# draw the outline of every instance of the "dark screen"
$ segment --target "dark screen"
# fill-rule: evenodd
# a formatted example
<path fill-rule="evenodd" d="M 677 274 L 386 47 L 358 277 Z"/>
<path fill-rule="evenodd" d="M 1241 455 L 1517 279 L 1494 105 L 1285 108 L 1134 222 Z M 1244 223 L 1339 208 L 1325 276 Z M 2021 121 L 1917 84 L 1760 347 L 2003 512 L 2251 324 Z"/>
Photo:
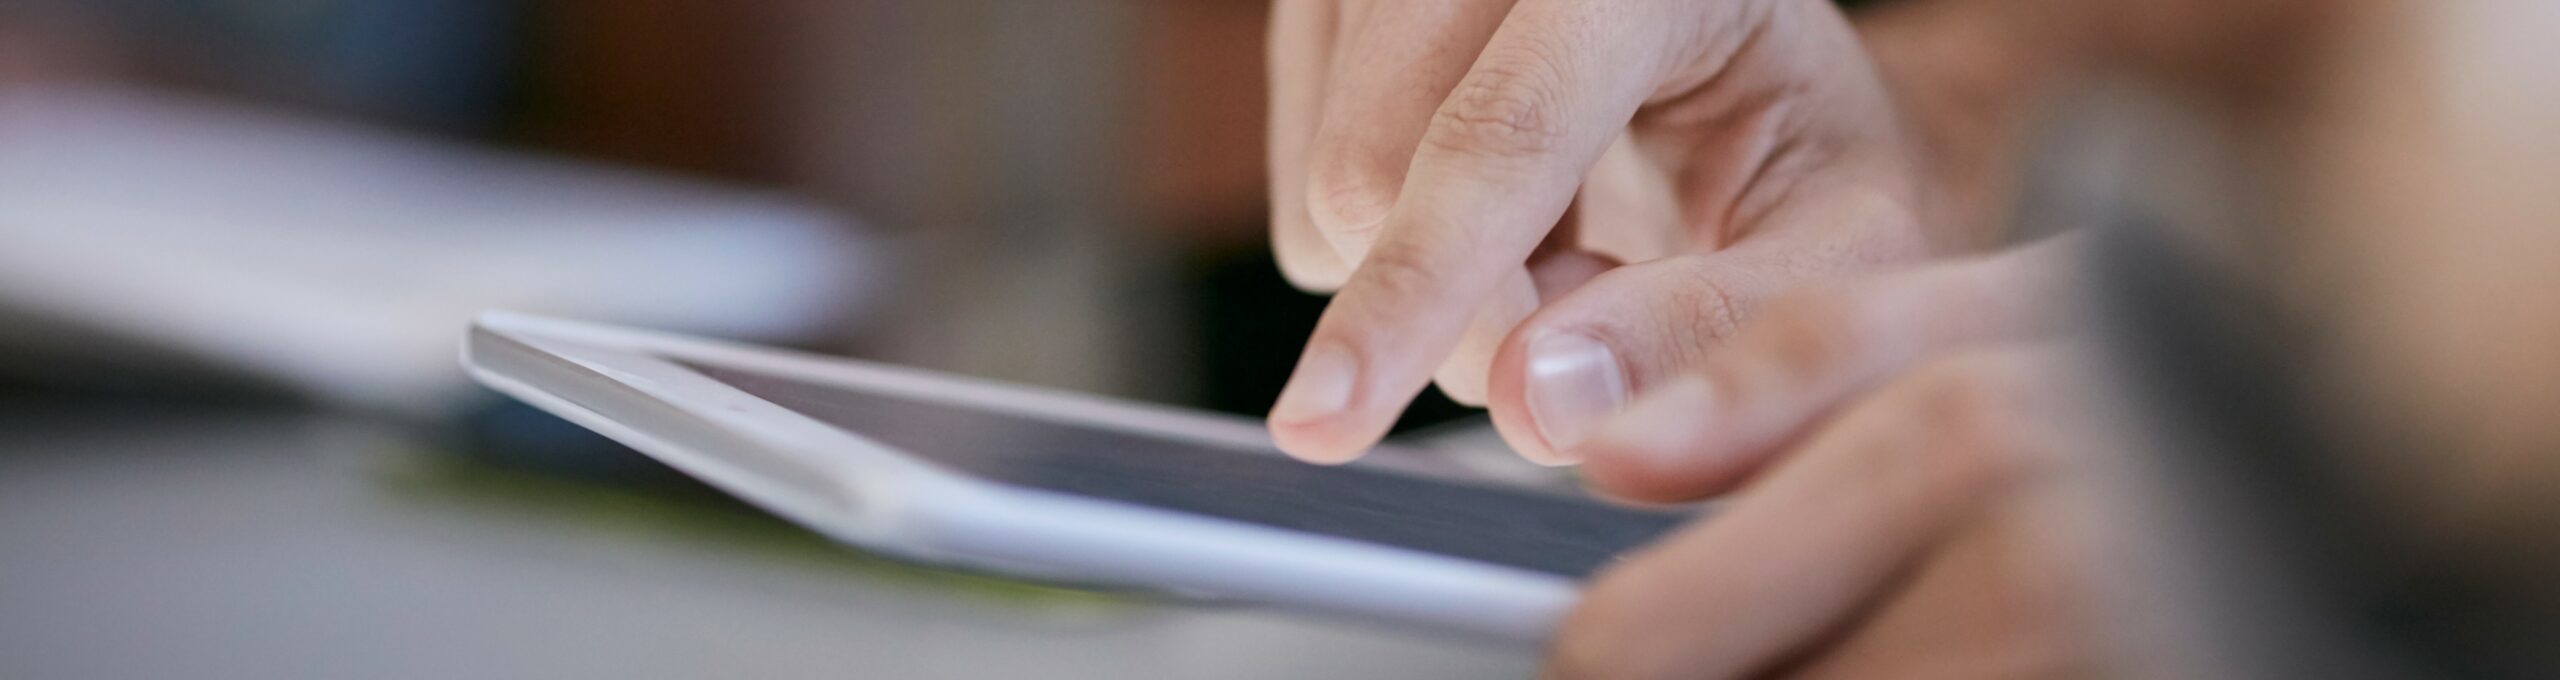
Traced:
<path fill-rule="evenodd" d="M 1262 451 L 975 410 L 699 365 L 691 368 L 762 399 L 955 470 L 1001 484 L 1110 500 L 1428 552 L 1578 578 L 1588 576 L 1623 552 L 1647 542 L 1686 519 L 1684 514 L 1626 509 L 1580 499 L 1456 483 L 1370 469 L 1314 466 Z"/>

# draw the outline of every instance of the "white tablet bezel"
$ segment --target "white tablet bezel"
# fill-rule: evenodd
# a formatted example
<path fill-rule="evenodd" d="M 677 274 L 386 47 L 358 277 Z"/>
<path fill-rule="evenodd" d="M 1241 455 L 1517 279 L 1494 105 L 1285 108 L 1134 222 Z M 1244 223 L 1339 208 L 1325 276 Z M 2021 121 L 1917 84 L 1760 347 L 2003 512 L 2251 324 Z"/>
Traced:
<path fill-rule="evenodd" d="M 1004 486 L 962 475 L 758 398 L 676 363 L 714 365 L 967 408 L 1266 450 L 1267 434 L 1250 421 L 943 375 L 907 368 L 494 311 L 478 318 L 465 342 L 463 364 L 483 384 L 598 432 L 771 511 L 842 542 L 908 558 L 1016 574 L 1162 589 L 1344 614 L 1527 643 L 1542 641 L 1577 596 L 1577 583 L 1556 575 L 1405 549 L 1106 500 Z"/>

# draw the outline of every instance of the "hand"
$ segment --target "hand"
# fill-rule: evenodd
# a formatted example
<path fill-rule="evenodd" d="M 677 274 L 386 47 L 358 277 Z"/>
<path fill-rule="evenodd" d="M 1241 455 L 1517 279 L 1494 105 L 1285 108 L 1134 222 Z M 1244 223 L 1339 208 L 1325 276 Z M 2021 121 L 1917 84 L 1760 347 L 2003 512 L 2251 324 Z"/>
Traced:
<path fill-rule="evenodd" d="M 1599 576 L 1561 630 L 1549 660 L 1551 676 L 1573 678 L 1653 678 L 2090 677 L 2101 660 L 2087 611 L 2090 586 L 2059 521 L 2066 516 L 2047 477 L 2065 438 L 2047 425 L 2058 400 L 2073 389 L 2063 377 L 2071 360 L 2051 351 L 2015 348 L 1965 354 L 1930 362 L 1846 407 L 1714 514 Z"/>
<path fill-rule="evenodd" d="M 1272 43 L 1274 247 L 1290 280 L 1311 290 L 1339 289 L 1270 416 L 1276 442 L 1301 458 L 1329 462 L 1352 459 L 1376 442 L 1414 395 L 1434 376 L 1455 399 L 1486 402 L 1509 442 L 1531 459 L 1554 463 L 1630 399 L 1703 359 L 1700 342 L 1730 335 L 1762 300 L 1799 283 L 1919 257 L 1970 235 L 1925 228 L 1928 211 L 1923 152 L 1850 25 L 1826 0 L 1636 0 L 1601 3 L 1576 0 L 1296 0 L 1276 7 Z"/>
<path fill-rule="evenodd" d="M 1701 371 L 1647 396 L 1583 447 L 1592 484 L 1609 493 L 1649 500 L 1693 500 L 1742 486 L 1716 513 L 1600 575 L 1560 632 L 1549 662 L 1552 677 L 1605 678 L 2084 676 L 2102 662 L 2087 612 L 2086 572 L 2055 526 L 2054 480 L 2061 447 L 2081 443 L 2078 364 L 2060 342 L 2061 314 L 2035 296 L 2055 289 L 2065 242 L 1977 261 L 1939 266 L 1772 302 L 1757 325 L 1732 339 Z"/>

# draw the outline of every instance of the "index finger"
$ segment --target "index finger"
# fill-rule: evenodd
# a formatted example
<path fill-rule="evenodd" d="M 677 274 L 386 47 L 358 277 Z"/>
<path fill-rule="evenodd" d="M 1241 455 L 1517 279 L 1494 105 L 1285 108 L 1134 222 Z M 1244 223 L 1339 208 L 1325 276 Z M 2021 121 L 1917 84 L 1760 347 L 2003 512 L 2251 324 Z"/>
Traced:
<path fill-rule="evenodd" d="M 1474 313 L 1507 274 L 1518 270 L 1564 212 L 1585 173 L 1646 99 L 1664 56 L 1653 52 L 1662 41 L 1641 39 L 1660 27 L 1656 3 L 1590 3 L 1573 0 L 1526 0 L 1517 5 L 1432 120 L 1374 247 L 1327 309 L 1269 419 L 1278 446 L 1303 459 L 1330 463 L 1351 460 L 1377 442 L 1459 340 Z"/>

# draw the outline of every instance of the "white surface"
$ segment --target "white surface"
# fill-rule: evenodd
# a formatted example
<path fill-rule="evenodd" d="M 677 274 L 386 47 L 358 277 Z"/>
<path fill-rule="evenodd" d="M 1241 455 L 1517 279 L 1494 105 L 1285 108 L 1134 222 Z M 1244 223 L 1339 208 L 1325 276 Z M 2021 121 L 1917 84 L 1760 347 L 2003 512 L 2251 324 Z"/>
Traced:
<path fill-rule="evenodd" d="M 718 544 L 610 527 L 548 513 L 398 497 L 369 480 L 364 455 L 339 438 L 309 436 L 314 422 L 279 416 L 137 420 L 126 416 L 79 423 L 0 412 L 0 678 L 190 678 L 1481 678 L 1528 677 L 1536 661 L 1529 651 L 1253 610 L 1150 604 L 1098 609 L 1011 602 L 726 549 Z"/>
<path fill-rule="evenodd" d="M 924 559 L 1007 571 L 1146 586 L 1383 619 L 1536 645 L 1576 599 L 1577 584 L 1557 576 L 1409 550 L 1093 499 L 1015 489 L 952 474 L 739 391 L 669 361 L 724 365 L 830 385 L 982 410 L 1218 442 L 1261 445 L 1259 429 L 1218 417 L 1010 387 L 846 360 L 812 357 L 656 334 L 510 314 L 491 314 L 474 326 L 464 362 L 486 384 L 615 439 L 786 517 L 848 543 Z"/>
<path fill-rule="evenodd" d="M 842 219 L 776 196 L 581 164 L 459 147 L 357 127 L 130 91 L 73 89 L 0 89 L 0 324 L 50 323 L 267 379 L 334 403 L 403 414 L 430 413 L 471 388 L 450 366 L 450 348 L 470 316 L 489 306 L 539 310 L 738 337 L 785 337 L 848 315 L 860 301 L 866 250 Z"/>

